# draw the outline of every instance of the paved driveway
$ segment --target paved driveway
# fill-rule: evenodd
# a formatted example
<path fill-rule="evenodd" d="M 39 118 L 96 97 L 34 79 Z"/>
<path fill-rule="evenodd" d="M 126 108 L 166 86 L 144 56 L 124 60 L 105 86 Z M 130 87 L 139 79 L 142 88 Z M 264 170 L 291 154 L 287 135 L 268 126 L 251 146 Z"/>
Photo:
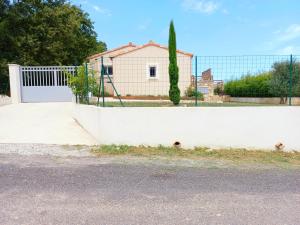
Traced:
<path fill-rule="evenodd" d="M 27 103 L 25 104 L 14 104 L 2 106 L 0 108 L 0 143 L 40 143 L 47 144 L 80 145 L 91 145 L 96 144 L 95 139 L 91 136 L 72 119 L 72 103 Z"/>

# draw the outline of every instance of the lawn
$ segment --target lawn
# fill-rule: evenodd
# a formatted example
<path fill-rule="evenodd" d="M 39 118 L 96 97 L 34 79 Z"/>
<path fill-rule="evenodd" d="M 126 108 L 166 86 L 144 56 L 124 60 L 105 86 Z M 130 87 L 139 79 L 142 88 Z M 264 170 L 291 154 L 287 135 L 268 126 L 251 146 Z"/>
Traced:
<path fill-rule="evenodd" d="M 207 148 L 181 149 L 181 148 L 158 146 L 160 147 L 135 146 L 131 146 L 123 145 L 119 146 L 115 145 L 103 145 L 93 149 L 91 152 L 100 157 L 102 156 L 121 155 L 137 156 L 146 157 L 154 157 L 181 158 L 198 160 L 205 159 L 227 160 L 236 163 L 256 163 L 271 164 L 275 165 L 284 166 L 293 165 L 300 169 L 300 152 L 267 151 L 239 149 L 234 149 L 214 150 Z"/>

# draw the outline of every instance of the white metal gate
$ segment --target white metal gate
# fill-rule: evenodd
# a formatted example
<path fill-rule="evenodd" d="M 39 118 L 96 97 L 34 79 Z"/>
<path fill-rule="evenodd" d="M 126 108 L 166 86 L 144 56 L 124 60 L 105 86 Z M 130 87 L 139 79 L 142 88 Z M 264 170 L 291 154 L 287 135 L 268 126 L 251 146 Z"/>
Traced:
<path fill-rule="evenodd" d="M 21 66 L 21 94 L 22 102 L 70 102 L 72 99 L 72 93 L 70 89 L 67 84 L 68 82 L 68 76 L 66 72 L 75 75 L 76 70 L 76 66 Z"/>

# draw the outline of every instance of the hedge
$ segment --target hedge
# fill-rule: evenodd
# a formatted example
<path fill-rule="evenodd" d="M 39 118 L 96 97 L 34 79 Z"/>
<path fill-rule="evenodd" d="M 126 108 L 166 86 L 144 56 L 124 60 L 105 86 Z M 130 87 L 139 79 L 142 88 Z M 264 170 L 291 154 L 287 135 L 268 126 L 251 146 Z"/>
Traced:
<path fill-rule="evenodd" d="M 226 83 L 225 82 L 224 89 L 224 93 L 233 97 L 273 97 L 269 90 L 270 90 L 269 86 L 272 75 L 270 72 L 266 72 L 254 76 L 252 75 L 247 75 L 237 80 L 233 80 Z"/>

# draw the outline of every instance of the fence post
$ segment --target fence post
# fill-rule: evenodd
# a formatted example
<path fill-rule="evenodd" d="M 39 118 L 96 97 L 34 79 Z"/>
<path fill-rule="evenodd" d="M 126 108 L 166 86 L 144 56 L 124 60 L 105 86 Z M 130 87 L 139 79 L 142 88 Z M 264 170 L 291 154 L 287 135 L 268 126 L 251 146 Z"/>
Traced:
<path fill-rule="evenodd" d="M 124 107 L 124 105 L 118 92 L 113 82 L 110 77 L 110 75 L 107 75 L 108 78 L 110 83 L 111 83 L 112 86 L 114 91 L 115 91 L 116 94 L 119 100 L 122 107 Z"/>
<path fill-rule="evenodd" d="M 85 86 L 86 90 L 86 94 L 85 99 L 86 97 L 87 104 L 89 104 L 89 91 L 88 76 L 88 65 L 89 64 L 85 63 L 85 82 L 86 88 Z"/>
<path fill-rule="evenodd" d="M 293 57 L 291 53 L 290 57 L 290 61 L 289 72 L 289 106 L 293 105 L 292 104 L 292 87 L 293 83 L 292 85 L 293 71 Z"/>
<path fill-rule="evenodd" d="M 77 66 L 75 67 L 74 76 L 78 76 L 78 67 Z M 76 103 L 80 103 L 78 100 L 78 94 L 76 93 L 75 97 L 76 101 L 75 99 Z"/>
<path fill-rule="evenodd" d="M 21 66 L 16 64 L 8 64 L 9 68 L 9 75 L 10 91 L 11 95 L 12 103 L 17 104 L 22 102 L 21 91 L 21 80 L 22 82 Z"/>
<path fill-rule="evenodd" d="M 105 103 L 104 88 L 104 70 L 103 59 L 103 55 L 101 58 L 101 76 L 102 90 L 102 106 L 105 107 Z"/>
<path fill-rule="evenodd" d="M 197 78 L 197 56 L 195 56 L 195 74 L 194 78 L 195 82 L 194 80 L 195 84 L 195 106 L 197 106 L 198 102 L 198 90 L 197 83 L 198 85 Z"/>

